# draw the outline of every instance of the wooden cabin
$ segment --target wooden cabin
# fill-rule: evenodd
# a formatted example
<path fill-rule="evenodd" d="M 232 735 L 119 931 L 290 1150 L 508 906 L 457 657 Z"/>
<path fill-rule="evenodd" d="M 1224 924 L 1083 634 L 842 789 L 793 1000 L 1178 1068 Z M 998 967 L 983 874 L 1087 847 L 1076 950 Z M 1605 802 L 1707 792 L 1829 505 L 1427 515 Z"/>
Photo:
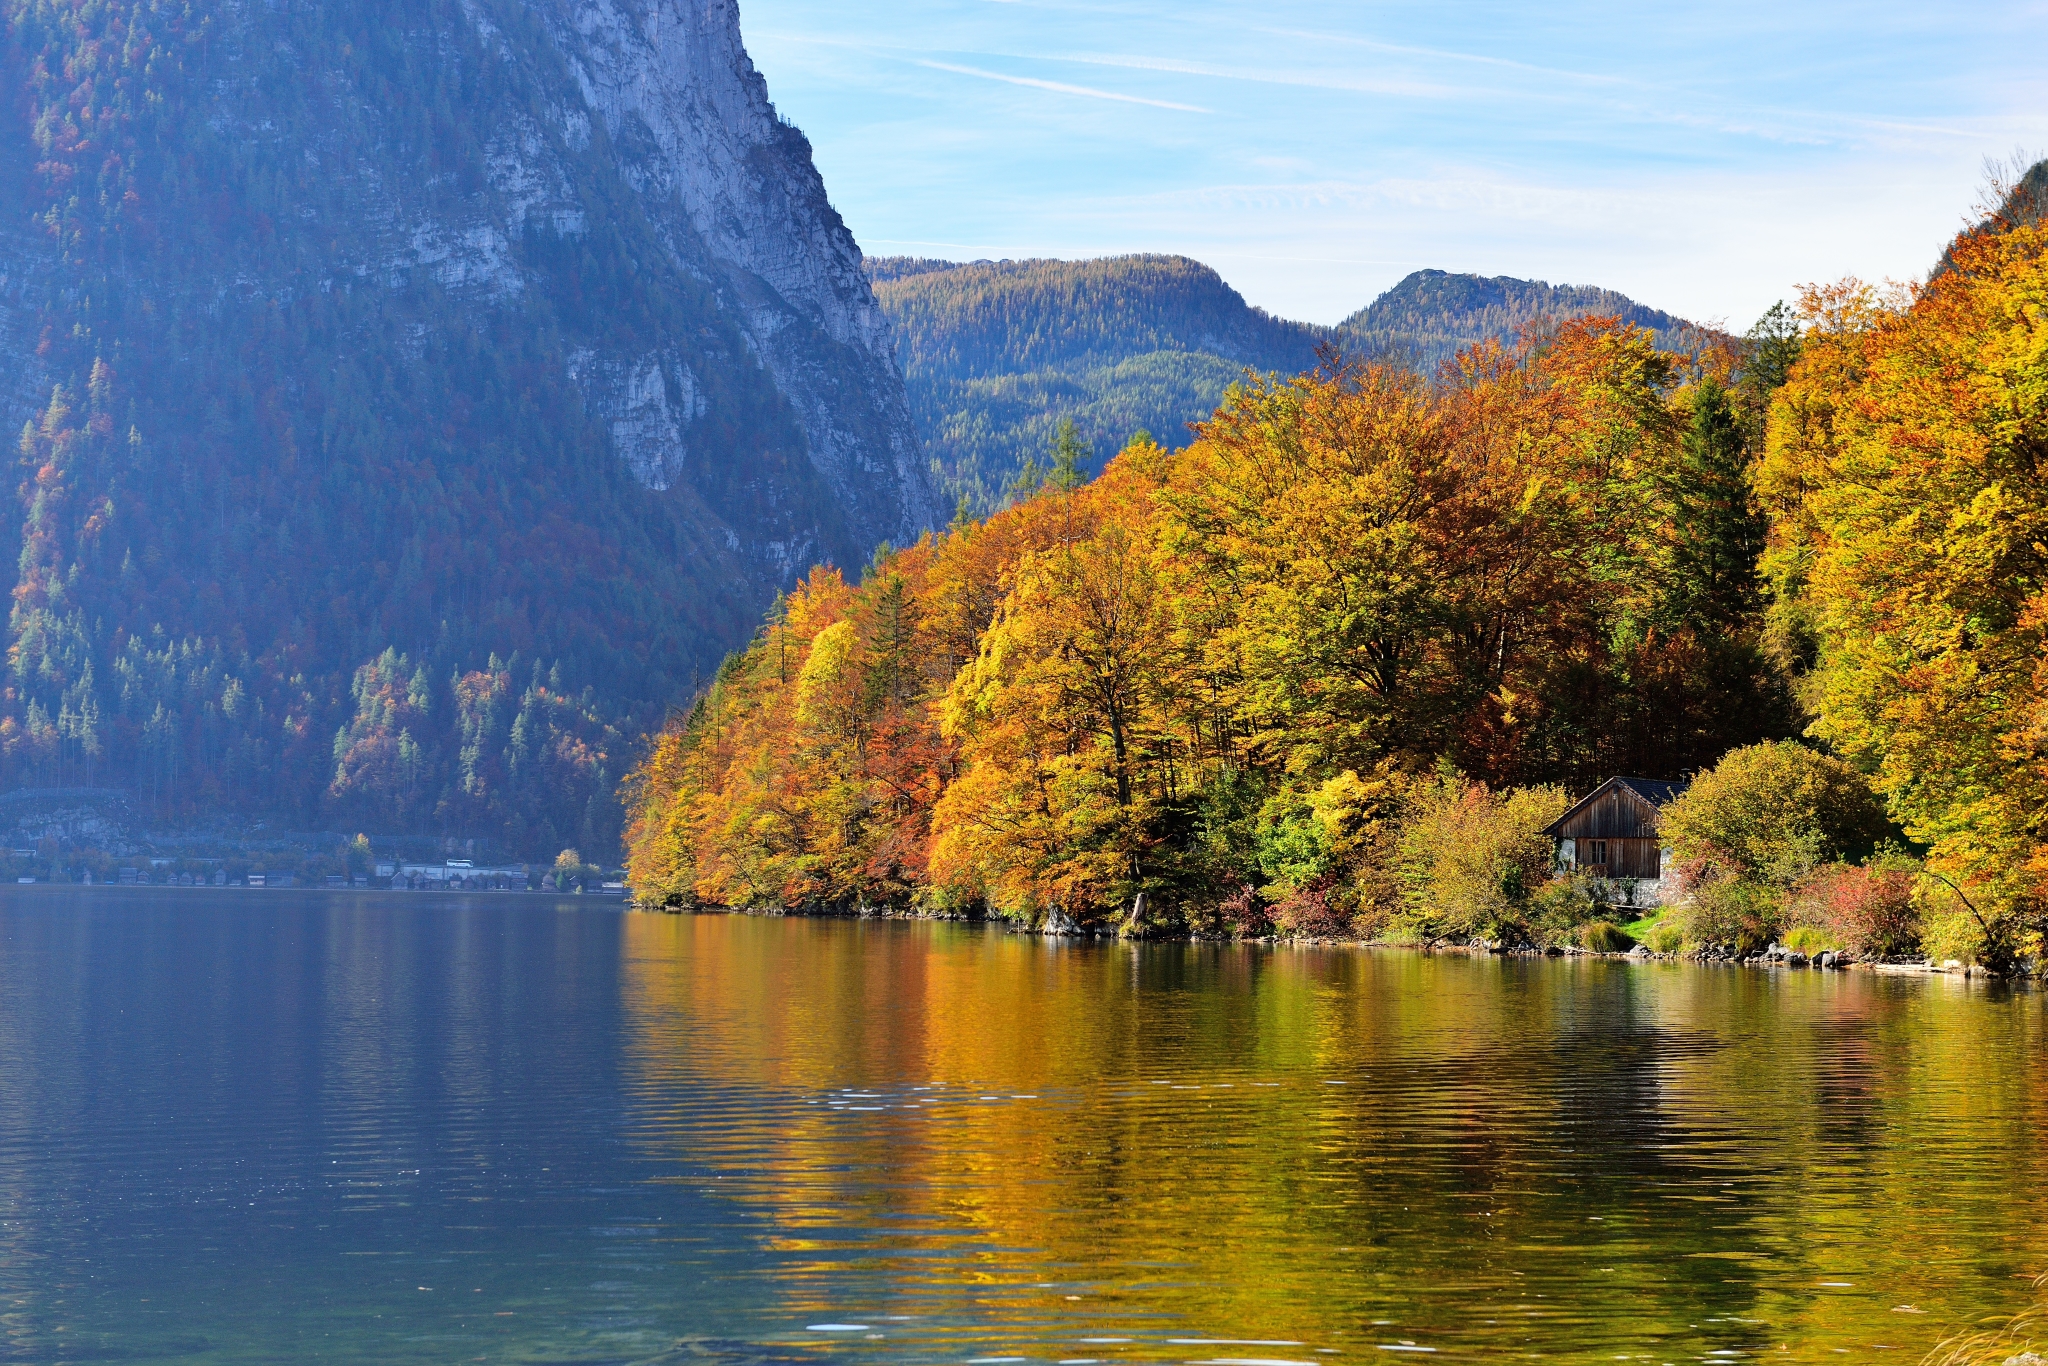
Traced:
<path fill-rule="evenodd" d="M 1685 790 L 1684 783 L 1615 776 L 1572 805 L 1546 832 L 1559 841 L 1559 865 L 1605 878 L 1656 881 L 1663 877 L 1662 842 L 1658 834 L 1661 810 Z"/>

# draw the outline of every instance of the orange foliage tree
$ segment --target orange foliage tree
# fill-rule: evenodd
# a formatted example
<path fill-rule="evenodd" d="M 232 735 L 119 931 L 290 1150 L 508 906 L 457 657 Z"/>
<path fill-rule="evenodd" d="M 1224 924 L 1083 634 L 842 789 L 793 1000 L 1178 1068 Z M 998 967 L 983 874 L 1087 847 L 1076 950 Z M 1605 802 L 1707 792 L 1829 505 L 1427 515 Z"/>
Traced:
<path fill-rule="evenodd" d="M 1339 363 L 1290 381 L 1249 378 L 1181 454 L 1138 441 L 1087 486 L 1057 477 L 1007 510 L 880 558 L 857 586 L 821 569 L 791 595 L 678 724 L 666 730 L 631 781 L 633 879 L 653 899 L 751 905 L 888 903 L 939 912 L 1105 921 L 1248 929 L 1266 924 L 1261 902 L 1357 907 L 1384 875 L 1354 865 L 1393 846 L 1378 835 L 1408 775 L 1449 763 L 1495 783 L 1586 779 L 1617 767 L 1667 773 L 1784 723 L 1751 621 L 1696 621 L 1699 550 L 1672 500 L 1699 494 L 1687 432 L 1734 430 L 1712 361 L 1687 365 L 1656 349 L 1648 333 L 1607 320 L 1583 320 L 1466 355 L 1434 385 L 1393 369 Z M 1739 466 L 1719 501 L 1749 506 Z"/>

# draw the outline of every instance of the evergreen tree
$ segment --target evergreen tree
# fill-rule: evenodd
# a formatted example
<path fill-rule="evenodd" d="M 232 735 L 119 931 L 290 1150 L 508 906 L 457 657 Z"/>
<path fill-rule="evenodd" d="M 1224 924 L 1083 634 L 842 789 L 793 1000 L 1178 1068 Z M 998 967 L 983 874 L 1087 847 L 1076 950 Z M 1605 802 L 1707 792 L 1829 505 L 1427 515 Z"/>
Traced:
<path fill-rule="evenodd" d="M 1051 472 L 1046 482 L 1056 489 L 1071 491 L 1085 483 L 1084 464 L 1091 454 L 1078 435 L 1076 425 L 1072 418 L 1064 418 L 1057 427 L 1052 445 L 1053 464 Z"/>
<path fill-rule="evenodd" d="M 1674 464 L 1665 481 L 1671 540 L 1663 616 L 1668 627 L 1686 626 L 1723 633 L 1754 629 L 1762 601 L 1757 566 L 1768 526 L 1754 499 L 1750 484 L 1747 446 L 1728 390 L 1709 376 L 1694 387 L 1692 420 L 1682 431 Z"/>
<path fill-rule="evenodd" d="M 1771 397 L 1785 383 L 1802 350 L 1797 314 L 1782 300 L 1773 304 L 1744 336 L 1741 370 L 1736 381 L 1736 409 L 1745 444 L 1753 461 L 1761 457 Z"/>

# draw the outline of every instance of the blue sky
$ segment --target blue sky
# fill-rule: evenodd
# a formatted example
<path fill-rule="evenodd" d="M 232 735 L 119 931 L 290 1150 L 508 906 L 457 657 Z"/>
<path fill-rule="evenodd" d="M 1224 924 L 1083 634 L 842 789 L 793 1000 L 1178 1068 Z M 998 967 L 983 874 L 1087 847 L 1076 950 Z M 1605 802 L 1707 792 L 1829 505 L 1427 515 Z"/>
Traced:
<path fill-rule="evenodd" d="M 1659 308 L 1739 327 L 1807 279 L 1919 277 L 1978 196 L 1985 158 L 2048 147 L 2048 0 L 2019 4 L 1727 3 L 1711 6 L 1616 4 L 1310 4 L 1295 0 L 890 0 L 741 0 L 744 36 L 779 108 L 809 134 L 833 200 L 868 253 L 970 258 L 1180 252 L 1211 263 L 1252 302 L 1288 317 L 1333 323 L 1422 266 L 1605 285 Z"/>

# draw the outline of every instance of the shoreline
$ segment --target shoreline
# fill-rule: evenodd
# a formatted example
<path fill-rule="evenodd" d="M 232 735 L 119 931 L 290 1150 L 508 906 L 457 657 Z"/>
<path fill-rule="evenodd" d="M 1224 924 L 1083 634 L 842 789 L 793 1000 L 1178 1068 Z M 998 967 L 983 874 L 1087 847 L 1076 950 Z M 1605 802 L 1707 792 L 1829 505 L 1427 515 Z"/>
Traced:
<path fill-rule="evenodd" d="M 1302 938 L 1274 935 L 1235 938 L 1190 934 L 1129 937 L 1112 930 L 1032 928 L 995 917 L 929 914 L 883 908 L 746 908 L 702 905 L 683 907 L 639 903 L 627 895 L 628 908 L 642 913 L 681 916 L 697 914 L 832 920 L 871 920 L 985 925 L 1025 937 L 1081 943 L 1130 943 L 1243 945 L 1270 948 L 1333 948 L 1390 950 L 1475 957 L 1588 959 L 1643 964 L 1684 964 L 1792 972 L 1860 972 L 1889 976 L 1950 977 L 1988 981 L 2032 983 L 2037 977 L 2025 972 L 1998 974 L 1976 965 L 1921 962 L 1866 962 L 1844 954 L 1839 961 L 1824 962 L 1802 955 L 1737 954 L 1714 949 L 1660 954 L 1642 946 L 1620 953 L 1592 951 L 1575 946 L 1511 947 L 1485 943 L 1407 943 L 1362 939 Z"/>
<path fill-rule="evenodd" d="M 33 890 L 56 890 L 76 892 L 124 891 L 240 893 L 249 892 L 401 895 L 406 897 L 422 895 L 582 898 L 611 901 L 628 907 L 633 905 L 630 894 L 616 890 L 589 891 L 581 893 L 522 888 L 461 888 L 429 887 L 413 889 L 386 887 L 332 887 L 321 885 L 253 886 L 232 883 L 223 885 L 204 884 L 192 885 L 108 882 L 82 883 L 38 880 L 34 882 L 0 882 L 0 888 L 18 891 Z"/>

